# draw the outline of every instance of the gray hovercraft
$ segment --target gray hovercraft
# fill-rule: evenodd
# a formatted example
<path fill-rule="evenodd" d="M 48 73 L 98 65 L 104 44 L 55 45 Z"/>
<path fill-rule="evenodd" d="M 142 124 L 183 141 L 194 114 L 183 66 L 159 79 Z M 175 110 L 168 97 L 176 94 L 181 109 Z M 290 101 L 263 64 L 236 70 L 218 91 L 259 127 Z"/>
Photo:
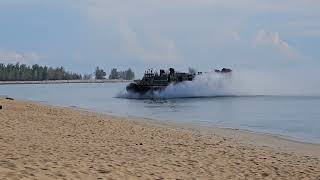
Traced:
<path fill-rule="evenodd" d="M 197 74 L 201 76 L 202 72 L 194 73 L 189 73 L 177 72 L 172 68 L 171 67 L 167 73 L 165 70 L 160 70 L 160 73 L 156 72 L 153 72 L 153 70 L 150 70 L 146 71 L 142 79 L 140 80 L 136 80 L 132 83 L 129 84 L 126 88 L 127 91 L 130 92 L 142 94 L 147 94 L 145 93 L 150 92 L 152 93 L 156 91 L 160 91 L 165 89 L 165 88 L 171 84 L 175 84 L 180 83 L 186 81 L 193 81 Z M 230 73 L 233 71 L 230 69 L 224 68 L 221 70 L 215 70 L 216 73 Z"/>

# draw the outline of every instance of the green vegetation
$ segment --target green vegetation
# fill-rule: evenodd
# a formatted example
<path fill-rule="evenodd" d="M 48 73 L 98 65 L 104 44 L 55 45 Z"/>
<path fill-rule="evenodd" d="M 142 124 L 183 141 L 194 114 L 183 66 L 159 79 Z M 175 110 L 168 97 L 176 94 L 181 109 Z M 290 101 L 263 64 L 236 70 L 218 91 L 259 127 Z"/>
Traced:
<path fill-rule="evenodd" d="M 128 70 L 122 71 L 118 71 L 117 69 L 113 68 L 109 76 L 109 79 L 117 79 L 132 80 L 135 78 L 135 74 L 134 73 L 131 69 L 130 67 Z"/>
<path fill-rule="evenodd" d="M 28 66 L 24 64 L 20 64 L 18 63 L 14 65 L 15 64 L 10 64 L 6 65 L 0 63 L 0 81 L 33 81 L 54 80 L 71 80 L 82 79 L 82 75 L 74 73 L 65 71 L 63 67 L 59 67 L 55 68 L 44 66 L 40 66 L 36 64 L 31 66 Z"/>
<path fill-rule="evenodd" d="M 80 79 L 88 80 L 92 79 L 93 75 L 96 79 L 106 79 L 106 72 L 98 66 L 93 74 L 85 74 L 83 75 L 67 71 L 62 67 L 52 68 L 54 67 L 41 66 L 37 64 L 30 66 L 23 64 L 6 64 L 0 63 L 0 81 L 33 81 L 56 80 L 82 80 Z M 109 79 L 115 79 L 132 80 L 135 76 L 133 71 L 129 68 L 128 70 L 122 71 L 117 71 L 117 69 L 112 69 L 110 76 L 109 74 Z"/>
<path fill-rule="evenodd" d="M 95 79 L 106 79 L 105 76 L 106 76 L 106 72 L 102 69 L 101 69 L 98 67 L 96 67 L 95 74 Z"/>
<path fill-rule="evenodd" d="M 83 80 L 88 80 L 92 79 L 92 75 L 90 74 L 84 74 L 83 76 Z"/>

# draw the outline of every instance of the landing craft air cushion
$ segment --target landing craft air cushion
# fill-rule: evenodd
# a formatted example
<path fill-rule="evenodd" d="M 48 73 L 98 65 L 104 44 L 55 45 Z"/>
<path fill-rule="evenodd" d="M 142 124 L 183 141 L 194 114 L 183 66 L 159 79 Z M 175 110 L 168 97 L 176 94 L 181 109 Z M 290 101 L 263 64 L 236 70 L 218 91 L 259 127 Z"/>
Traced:
<path fill-rule="evenodd" d="M 135 93 L 144 94 L 148 92 L 152 93 L 156 91 L 161 91 L 171 84 L 175 84 L 180 83 L 186 81 L 192 81 L 195 79 L 196 75 L 198 75 L 202 74 L 202 72 L 198 72 L 197 74 L 193 73 L 189 73 L 177 72 L 172 68 L 170 68 L 168 73 L 161 69 L 159 75 L 158 72 L 153 72 L 153 70 L 150 70 L 146 71 L 142 79 L 140 80 L 136 80 L 132 83 L 131 83 L 126 87 L 126 91 Z M 233 71 L 230 69 L 224 68 L 221 70 L 215 70 L 215 73 L 230 73 Z"/>

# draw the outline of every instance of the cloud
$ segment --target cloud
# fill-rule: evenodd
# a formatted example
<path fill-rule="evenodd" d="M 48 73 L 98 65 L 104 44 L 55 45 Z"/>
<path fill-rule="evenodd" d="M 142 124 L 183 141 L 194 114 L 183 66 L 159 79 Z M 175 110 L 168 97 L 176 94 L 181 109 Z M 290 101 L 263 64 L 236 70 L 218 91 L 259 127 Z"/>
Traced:
<path fill-rule="evenodd" d="M 38 63 L 41 57 L 40 55 L 34 52 L 29 52 L 21 53 L 14 51 L 0 50 L 0 63 L 20 63 L 31 64 Z"/>
<path fill-rule="evenodd" d="M 290 58 L 295 58 L 300 59 L 301 57 L 300 53 L 292 47 L 289 44 L 289 43 L 282 39 L 281 38 L 278 32 L 269 32 L 263 29 L 259 30 L 255 38 L 255 46 L 265 46 L 274 48 L 280 51 Z"/>
<path fill-rule="evenodd" d="M 285 41 L 281 39 L 280 40 L 279 33 L 277 32 L 268 32 L 262 29 L 261 31 L 260 29 L 256 36 L 256 40 L 255 38 L 256 43 L 261 44 L 266 44 L 271 45 L 278 48 L 279 49 L 286 51 L 286 50 L 290 49 L 289 44 Z"/>
<path fill-rule="evenodd" d="M 308 20 L 310 25 L 319 24 L 318 20 L 320 13 L 319 9 L 320 1 L 308 0 L 285 0 L 281 1 L 273 0 L 240 0 L 236 1 L 230 0 L 138 0 L 120 0 L 116 1 L 108 0 L 31 0 L 27 2 L 23 0 L 5 0 L 0 2 L 0 8 L 8 8 L 1 4 L 24 4 L 28 6 L 32 2 L 32 8 L 48 8 L 67 7 L 65 11 L 74 11 L 75 21 L 70 21 L 72 26 L 81 23 L 76 29 L 80 29 L 79 33 L 74 36 L 77 41 L 68 41 L 69 47 L 62 43 L 63 52 L 55 53 L 61 57 L 54 58 L 54 64 L 66 62 L 71 59 L 78 63 L 82 61 L 84 65 L 90 59 L 98 64 L 108 63 L 115 67 L 119 64 L 141 67 L 150 65 L 169 64 L 181 64 L 199 66 L 199 68 L 205 67 L 209 64 L 231 64 L 235 65 L 244 64 L 246 59 L 253 59 L 260 62 L 270 58 L 265 56 L 257 58 L 255 53 L 259 55 L 263 53 L 273 55 L 275 64 L 281 59 L 288 57 L 299 57 L 298 49 L 306 56 L 320 56 L 315 52 L 309 51 L 307 41 L 302 38 L 298 39 L 295 33 L 303 32 L 299 29 L 293 28 L 287 23 L 293 21 L 292 26 L 296 25 L 295 21 L 303 22 Z M 320 32 L 313 29 L 320 29 L 312 26 L 303 35 L 310 36 L 318 36 Z M 55 50 L 47 39 L 41 39 L 50 51 Z M 76 50 L 78 52 L 77 58 L 73 58 L 71 54 Z M 252 50 L 253 37 L 257 49 Z M 267 27 L 273 31 L 259 30 L 263 27 Z M 60 37 L 66 37 L 65 31 L 61 31 Z M 17 42 L 15 49 L 19 49 L 21 42 Z M 37 35 L 32 43 L 39 42 Z M 43 20 L 49 16 L 44 13 Z M 46 2 L 51 6 L 42 6 Z M 53 6 L 56 2 L 60 6 Z M 313 19 L 308 19 L 312 15 Z M 66 27 L 62 25 L 56 27 Z M 307 30 L 303 26 L 301 29 Z M 36 49 L 36 45 L 31 48 Z"/>
<path fill-rule="evenodd" d="M 272 13 L 291 14 L 295 13 L 308 15 L 314 12 L 314 7 L 320 3 L 308 0 L 304 1 L 294 0 L 277 1 L 241 0 L 237 1 L 227 0 L 174 0 L 170 1 L 156 0 L 151 1 L 147 0 L 139 0 L 135 1 L 125 0 L 114 1 L 106 0 L 83 0 L 81 1 L 74 1 L 86 15 L 89 21 L 98 28 L 113 29 L 119 21 L 124 21 L 129 22 L 130 26 L 125 25 L 119 29 L 121 35 L 123 40 L 120 43 L 134 56 L 145 60 L 149 58 L 151 62 L 162 61 L 166 59 L 176 62 L 179 58 L 185 61 L 192 56 L 207 59 L 205 56 L 211 52 L 210 48 L 214 47 L 216 51 L 220 51 L 219 48 L 224 48 L 230 46 L 234 47 L 233 43 L 241 44 L 241 41 L 251 41 L 247 27 L 253 27 L 249 29 L 260 28 L 261 23 L 253 22 L 260 25 L 254 28 L 249 20 L 262 14 L 267 13 Z M 265 31 L 260 31 L 257 36 L 258 44 L 268 44 L 276 48 L 289 56 L 296 56 L 295 50 L 285 41 L 279 37 L 279 33 L 269 33 Z M 148 41 L 148 47 L 143 43 Z M 282 32 L 280 28 L 278 31 Z M 209 52 L 206 54 L 199 54 Z"/>
<path fill-rule="evenodd" d="M 176 46 L 174 41 L 166 38 L 154 33 L 144 33 L 142 38 L 138 33 L 134 31 L 130 27 L 127 23 L 121 23 L 119 31 L 120 31 L 121 40 L 125 50 L 131 56 L 149 63 L 163 63 L 178 64 L 181 62 L 181 58 L 178 54 Z M 144 44 L 143 42 L 144 39 Z"/>

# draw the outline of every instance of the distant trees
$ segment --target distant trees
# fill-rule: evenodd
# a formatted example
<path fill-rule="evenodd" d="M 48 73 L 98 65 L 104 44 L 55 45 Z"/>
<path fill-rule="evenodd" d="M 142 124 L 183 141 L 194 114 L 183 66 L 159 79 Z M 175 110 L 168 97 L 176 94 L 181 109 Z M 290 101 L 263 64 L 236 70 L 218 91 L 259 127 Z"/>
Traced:
<path fill-rule="evenodd" d="M 129 80 L 133 80 L 135 78 L 135 74 L 134 73 L 131 69 L 130 67 L 127 71 L 124 71 L 124 79 Z"/>
<path fill-rule="evenodd" d="M 92 79 L 92 75 L 90 74 L 84 74 L 83 77 L 84 80 L 88 80 Z"/>
<path fill-rule="evenodd" d="M 24 64 L 7 64 L 7 65 L 0 63 L 0 81 L 32 81 L 53 80 L 69 80 L 82 79 L 82 78 L 81 74 L 78 74 L 70 72 L 65 71 L 64 67 L 60 67 L 54 68 L 45 66 L 41 66 L 37 64 L 31 66 L 31 67 Z"/>
<path fill-rule="evenodd" d="M 95 74 L 95 79 L 106 79 L 105 76 L 106 76 L 106 72 L 102 69 L 101 69 L 98 67 L 96 67 Z"/>
<path fill-rule="evenodd" d="M 115 68 L 114 67 L 111 71 L 110 76 L 109 74 L 109 79 L 119 79 L 119 75 L 117 69 Z"/>
<path fill-rule="evenodd" d="M 114 67 L 111 71 L 110 76 L 109 74 L 109 79 L 117 79 L 132 80 L 135 78 L 135 74 L 134 73 L 131 69 L 130 67 L 128 70 L 123 71 L 119 71 L 115 68 Z"/>
<path fill-rule="evenodd" d="M 70 72 L 65 70 L 63 66 L 54 68 L 53 67 L 41 66 L 37 64 L 30 66 L 23 64 L 7 64 L 0 63 L 0 81 L 32 81 L 55 80 L 81 80 L 79 79 L 89 80 L 93 78 L 93 75 L 97 79 L 106 79 L 106 72 L 101 68 L 97 66 L 93 74 L 84 74 L 83 76 L 80 74 Z M 115 68 L 113 68 L 109 76 L 110 80 L 116 79 L 131 80 L 135 78 L 135 75 L 131 68 L 124 71 L 119 71 Z"/>

